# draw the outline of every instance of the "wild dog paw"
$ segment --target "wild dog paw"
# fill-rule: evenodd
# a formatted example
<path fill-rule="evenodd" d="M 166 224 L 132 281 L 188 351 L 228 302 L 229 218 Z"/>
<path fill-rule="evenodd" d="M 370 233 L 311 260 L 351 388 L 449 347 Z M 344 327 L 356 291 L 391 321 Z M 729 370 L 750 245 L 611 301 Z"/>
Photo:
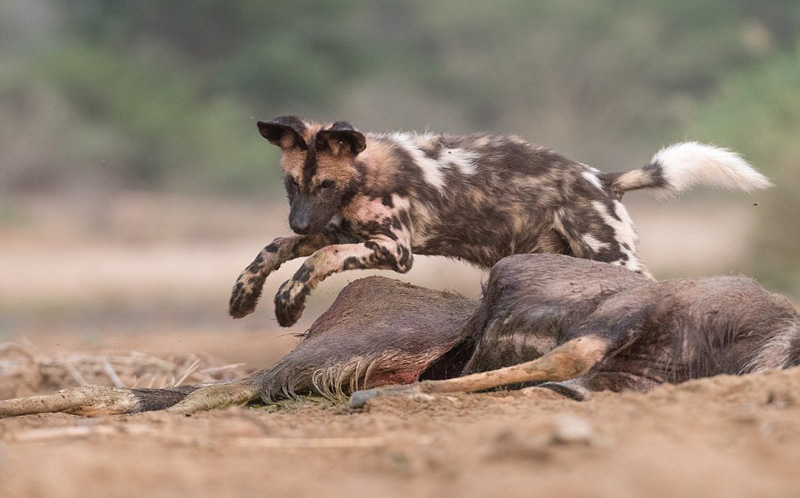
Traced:
<path fill-rule="evenodd" d="M 255 273 L 245 270 L 239 277 L 232 290 L 229 305 L 229 314 L 235 318 L 241 318 L 251 313 L 255 310 L 258 301 L 262 291 L 266 276 L 259 273 Z"/>
<path fill-rule="evenodd" d="M 302 314 L 305 304 L 305 299 L 310 290 L 304 283 L 293 279 L 286 282 L 281 286 L 275 297 L 275 311 L 278 322 L 282 327 L 288 327 L 296 323 Z"/>

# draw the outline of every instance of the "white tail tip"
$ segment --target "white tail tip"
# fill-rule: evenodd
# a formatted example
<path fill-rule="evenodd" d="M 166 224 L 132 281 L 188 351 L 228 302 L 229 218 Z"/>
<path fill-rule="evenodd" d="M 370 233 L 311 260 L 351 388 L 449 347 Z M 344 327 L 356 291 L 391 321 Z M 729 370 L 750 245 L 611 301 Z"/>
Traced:
<path fill-rule="evenodd" d="M 675 193 L 686 190 L 696 184 L 700 184 L 738 190 L 751 191 L 771 187 L 772 183 L 739 155 L 729 150 L 695 142 L 685 142 L 672 145 L 661 150 L 652 157 L 651 164 L 657 164 L 661 167 L 663 176 L 667 184 L 666 189 Z"/>

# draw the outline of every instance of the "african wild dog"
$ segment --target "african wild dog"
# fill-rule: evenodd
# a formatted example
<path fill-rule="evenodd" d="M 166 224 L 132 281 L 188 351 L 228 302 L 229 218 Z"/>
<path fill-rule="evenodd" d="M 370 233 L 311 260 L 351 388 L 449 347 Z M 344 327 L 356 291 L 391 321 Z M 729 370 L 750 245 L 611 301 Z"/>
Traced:
<path fill-rule="evenodd" d="M 282 327 L 294 324 L 302 313 L 306 296 L 318 283 L 331 274 L 348 269 L 389 269 L 404 273 L 412 267 L 413 255 L 440 255 L 462 259 L 487 269 L 506 256 L 521 253 L 557 253 L 611 263 L 648 275 L 638 256 L 635 227 L 620 200 L 626 191 L 648 187 L 667 195 L 678 193 L 698 183 L 747 190 L 769 187 L 769 181 L 733 152 L 692 142 L 682 143 L 660 150 L 643 169 L 607 174 L 515 137 L 484 135 L 455 136 L 436 134 L 363 134 L 344 121 L 322 126 L 290 115 L 257 124 L 262 136 L 282 149 L 282 166 L 290 204 L 289 225 L 296 234 L 270 242 L 241 274 L 232 291 L 229 313 L 238 319 L 254 311 L 266 277 L 288 259 L 309 256 L 291 280 L 284 283 L 275 297 L 277 319 Z"/>

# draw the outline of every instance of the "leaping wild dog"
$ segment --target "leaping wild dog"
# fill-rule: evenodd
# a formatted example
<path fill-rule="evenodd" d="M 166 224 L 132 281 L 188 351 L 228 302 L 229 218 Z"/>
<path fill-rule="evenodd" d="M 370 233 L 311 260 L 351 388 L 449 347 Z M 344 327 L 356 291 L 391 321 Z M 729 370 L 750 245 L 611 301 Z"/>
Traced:
<path fill-rule="evenodd" d="M 281 163 L 290 204 L 289 224 L 295 235 L 278 238 L 264 248 L 238 278 L 231 295 L 229 313 L 237 319 L 254 311 L 266 277 L 287 260 L 309 256 L 293 277 L 281 286 L 275 298 L 277 320 L 281 326 L 291 326 L 300 318 L 307 294 L 330 274 L 351 269 L 388 269 L 403 273 L 411 268 L 414 255 L 437 255 L 458 258 L 487 269 L 506 256 L 523 253 L 555 253 L 615 264 L 648 276 L 648 272 L 637 256 L 636 229 L 620 200 L 625 192 L 648 187 L 668 197 L 699 183 L 748 191 L 769 187 L 770 182 L 734 152 L 693 142 L 680 143 L 660 150 L 645 167 L 624 173 L 605 173 L 518 138 L 481 134 L 462 136 L 405 133 L 363 134 L 344 121 L 323 125 L 284 115 L 268 122 L 257 122 L 261 136 L 282 149 Z"/>

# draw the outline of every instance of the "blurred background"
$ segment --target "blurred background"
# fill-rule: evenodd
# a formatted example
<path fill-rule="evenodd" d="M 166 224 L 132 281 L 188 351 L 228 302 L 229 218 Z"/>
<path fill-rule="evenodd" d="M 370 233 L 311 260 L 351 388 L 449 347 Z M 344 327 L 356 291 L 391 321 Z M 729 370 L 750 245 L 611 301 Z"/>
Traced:
<path fill-rule="evenodd" d="M 0 341 L 28 340 L 45 350 L 94 347 L 205 350 L 259 367 L 285 352 L 347 282 L 365 274 L 352 272 L 328 280 L 313 294 L 303 320 L 290 330 L 279 330 L 273 315 L 272 294 L 300 263 L 288 264 L 270 279 L 257 313 L 237 322 L 226 317 L 228 293 L 240 270 L 274 237 L 289 232 L 277 151 L 258 135 L 254 121 L 296 113 L 319 121 L 344 119 L 367 131 L 512 132 L 608 172 L 642 167 L 659 147 L 686 139 L 710 142 L 738 151 L 776 182 L 776 188 L 750 195 L 701 189 L 672 202 L 660 202 L 644 192 L 628 194 L 625 201 L 640 231 L 643 258 L 657 278 L 735 273 L 751 274 L 770 289 L 800 300 L 800 2 L 793 0 L 661 0 L 588 2 L 577 0 L 405 0 L 269 1 L 151 0 L 3 0 L 0 11 Z M 419 258 L 404 280 L 479 296 L 482 272 L 442 258 Z"/>

